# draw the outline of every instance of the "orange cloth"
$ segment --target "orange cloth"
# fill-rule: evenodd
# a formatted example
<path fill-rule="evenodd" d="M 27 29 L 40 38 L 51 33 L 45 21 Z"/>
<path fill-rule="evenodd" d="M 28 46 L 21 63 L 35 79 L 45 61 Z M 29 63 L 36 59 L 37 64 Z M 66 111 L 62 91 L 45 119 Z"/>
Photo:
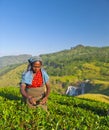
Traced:
<path fill-rule="evenodd" d="M 27 86 L 30 88 L 32 88 L 41 87 L 43 83 L 43 79 L 41 71 L 38 71 L 34 76 L 32 81 L 32 85 Z"/>

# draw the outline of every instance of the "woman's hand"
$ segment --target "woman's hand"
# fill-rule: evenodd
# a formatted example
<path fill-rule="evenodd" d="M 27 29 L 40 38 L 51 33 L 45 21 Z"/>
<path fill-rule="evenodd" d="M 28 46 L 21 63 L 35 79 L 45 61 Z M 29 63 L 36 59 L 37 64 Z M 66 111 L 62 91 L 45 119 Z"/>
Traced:
<path fill-rule="evenodd" d="M 41 105 L 42 103 L 42 105 L 46 103 L 48 98 L 46 97 L 44 97 L 40 103 Z"/>
<path fill-rule="evenodd" d="M 29 102 L 33 105 L 36 105 L 36 98 L 32 97 L 30 97 L 28 98 Z"/>

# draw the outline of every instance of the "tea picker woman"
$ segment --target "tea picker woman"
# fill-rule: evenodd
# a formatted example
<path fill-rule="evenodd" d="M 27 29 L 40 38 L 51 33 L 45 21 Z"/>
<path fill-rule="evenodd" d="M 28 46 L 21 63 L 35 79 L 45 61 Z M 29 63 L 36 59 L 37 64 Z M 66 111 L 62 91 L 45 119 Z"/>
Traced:
<path fill-rule="evenodd" d="M 20 85 L 20 89 L 21 93 L 29 107 L 32 108 L 41 107 L 45 110 L 47 110 L 47 106 L 46 102 L 47 102 L 50 91 L 49 77 L 47 73 L 42 67 L 42 59 L 39 57 L 37 57 L 33 58 L 33 57 L 28 60 L 29 61 L 29 65 L 28 69 L 22 76 L 21 84 Z"/>

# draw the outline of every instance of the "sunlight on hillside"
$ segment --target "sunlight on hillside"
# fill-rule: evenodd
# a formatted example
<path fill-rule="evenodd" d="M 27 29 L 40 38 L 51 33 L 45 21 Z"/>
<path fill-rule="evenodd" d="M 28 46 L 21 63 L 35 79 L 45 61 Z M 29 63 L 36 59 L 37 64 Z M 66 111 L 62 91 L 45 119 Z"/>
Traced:
<path fill-rule="evenodd" d="M 82 94 L 84 95 L 80 95 L 76 97 L 82 98 L 94 100 L 102 102 L 109 103 L 109 96 L 107 96 L 100 94 Z"/>
<path fill-rule="evenodd" d="M 8 72 L 2 76 L 0 78 L 0 87 L 13 86 L 19 86 L 19 84 L 21 77 L 22 72 L 26 70 L 24 69 L 28 66 L 26 64 L 22 64 L 24 65 L 21 65 L 12 70 Z M 7 83 L 7 81 L 8 81 L 8 82 Z"/>
<path fill-rule="evenodd" d="M 108 84 L 109 86 L 109 82 L 107 81 L 98 80 L 94 80 L 92 81 L 96 84 L 103 84 L 107 86 Z"/>

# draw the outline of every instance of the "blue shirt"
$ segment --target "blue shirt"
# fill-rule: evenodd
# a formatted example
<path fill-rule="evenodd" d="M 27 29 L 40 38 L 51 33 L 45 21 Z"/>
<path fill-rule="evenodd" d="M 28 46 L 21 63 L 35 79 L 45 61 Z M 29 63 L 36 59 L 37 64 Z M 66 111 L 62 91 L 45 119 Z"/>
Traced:
<path fill-rule="evenodd" d="M 33 76 L 33 71 L 26 71 L 28 72 L 24 72 L 22 75 L 21 83 L 24 83 L 30 85 L 32 84 Z M 43 80 L 43 84 L 47 83 L 49 79 L 49 77 L 45 70 L 43 69 L 41 69 Z"/>

